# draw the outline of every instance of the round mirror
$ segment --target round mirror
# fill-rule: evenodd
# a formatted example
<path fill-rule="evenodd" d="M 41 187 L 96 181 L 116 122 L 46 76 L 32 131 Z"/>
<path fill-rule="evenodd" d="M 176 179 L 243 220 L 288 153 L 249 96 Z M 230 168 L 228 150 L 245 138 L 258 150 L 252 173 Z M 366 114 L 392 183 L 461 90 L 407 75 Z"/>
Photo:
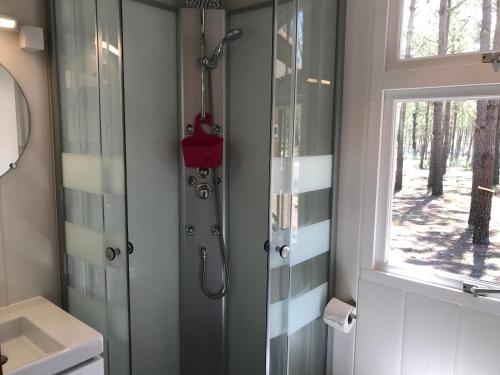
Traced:
<path fill-rule="evenodd" d="M 11 169 L 16 167 L 17 162 L 25 149 L 29 134 L 29 111 L 26 99 L 20 87 L 10 73 L 0 64 L 0 176 L 4 174 Z"/>

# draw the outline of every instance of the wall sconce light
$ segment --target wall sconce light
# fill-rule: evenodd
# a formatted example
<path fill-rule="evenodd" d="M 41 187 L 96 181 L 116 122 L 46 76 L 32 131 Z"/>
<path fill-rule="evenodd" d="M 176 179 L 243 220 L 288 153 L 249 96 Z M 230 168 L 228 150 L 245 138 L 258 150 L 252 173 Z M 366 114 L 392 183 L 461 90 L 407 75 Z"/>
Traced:
<path fill-rule="evenodd" d="M 32 52 L 35 51 L 40 51 L 44 50 L 44 38 L 43 29 L 38 27 L 23 25 L 19 26 L 18 20 L 14 17 L 10 15 L 4 15 L 0 14 L 0 30 L 19 32 L 18 41 L 19 39 L 19 47 L 24 50 Z"/>
<path fill-rule="evenodd" d="M 18 25 L 17 18 L 16 20 L 13 16 L 7 15 L 1 15 L 0 13 L 0 28 L 1 30 L 14 31 L 18 31 Z"/>

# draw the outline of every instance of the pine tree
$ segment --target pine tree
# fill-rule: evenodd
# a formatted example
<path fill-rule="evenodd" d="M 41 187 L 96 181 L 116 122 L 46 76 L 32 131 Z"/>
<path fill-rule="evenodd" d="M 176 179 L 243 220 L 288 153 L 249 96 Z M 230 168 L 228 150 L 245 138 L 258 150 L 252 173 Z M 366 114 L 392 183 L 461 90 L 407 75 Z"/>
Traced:
<path fill-rule="evenodd" d="M 473 152 L 473 174 L 472 181 L 471 202 L 469 214 L 469 225 L 473 227 L 473 243 L 481 245 L 489 245 L 489 224 L 491 216 L 492 193 L 484 189 L 492 189 L 494 172 L 495 157 L 496 135 L 499 107 L 496 100 L 482 100 L 477 102 L 477 109 L 476 126 L 474 131 Z M 483 15 L 481 29 L 480 46 L 482 51 L 490 49 L 491 22 L 492 4 L 492 0 L 483 0 L 482 9 Z"/>
<path fill-rule="evenodd" d="M 402 189 L 403 179 L 404 144 L 404 135 L 406 112 L 406 103 L 402 103 L 400 111 L 400 117 L 397 134 L 397 151 L 396 172 L 395 179 L 394 192 L 398 192 Z M 416 7 L 416 0 L 411 0 L 409 8 L 410 11 L 406 35 L 406 39 L 405 58 L 411 58 L 411 46 L 413 35 L 414 22 Z"/>
<path fill-rule="evenodd" d="M 444 149 L 443 130 L 443 102 L 434 102 L 433 131 L 433 136 L 431 150 L 431 161 L 429 171 L 428 185 L 432 190 L 432 196 L 443 196 L 443 175 L 444 171 L 443 164 L 443 153 Z M 439 28 L 438 51 L 439 56 L 447 54 L 449 26 L 449 0 L 440 0 L 439 17 Z"/>

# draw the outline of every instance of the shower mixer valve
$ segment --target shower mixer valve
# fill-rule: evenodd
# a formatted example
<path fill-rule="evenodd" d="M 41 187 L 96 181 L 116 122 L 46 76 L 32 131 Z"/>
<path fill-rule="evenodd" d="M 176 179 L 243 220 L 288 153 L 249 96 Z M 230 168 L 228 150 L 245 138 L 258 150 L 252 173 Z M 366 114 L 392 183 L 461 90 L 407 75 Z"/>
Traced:
<path fill-rule="evenodd" d="M 212 188 L 210 185 L 206 183 L 202 183 L 197 186 L 196 191 L 197 197 L 203 200 L 204 200 L 208 199 L 212 193 Z"/>

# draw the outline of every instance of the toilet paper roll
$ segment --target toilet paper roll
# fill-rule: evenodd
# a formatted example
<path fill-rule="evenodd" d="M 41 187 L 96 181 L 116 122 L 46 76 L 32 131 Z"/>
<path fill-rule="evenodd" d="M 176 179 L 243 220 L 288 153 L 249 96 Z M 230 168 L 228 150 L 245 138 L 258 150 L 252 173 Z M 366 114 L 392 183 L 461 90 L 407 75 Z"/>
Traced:
<path fill-rule="evenodd" d="M 337 330 L 347 333 L 351 330 L 354 325 L 356 317 L 356 308 L 351 305 L 337 299 L 333 298 L 327 305 L 324 311 L 323 319 L 326 324 L 332 327 Z"/>

